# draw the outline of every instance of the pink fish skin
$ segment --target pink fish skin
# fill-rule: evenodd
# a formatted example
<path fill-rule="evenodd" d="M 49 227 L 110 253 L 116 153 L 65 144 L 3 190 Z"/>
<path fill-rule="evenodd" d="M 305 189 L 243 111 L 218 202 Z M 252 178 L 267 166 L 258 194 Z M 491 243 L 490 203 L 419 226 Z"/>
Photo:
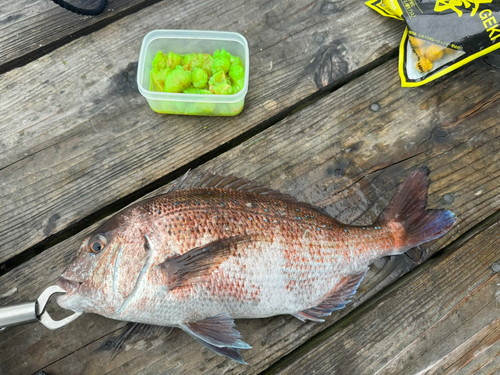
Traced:
<path fill-rule="evenodd" d="M 233 318 L 260 318 L 283 314 L 291 314 L 302 320 L 321 321 L 333 311 L 343 308 L 354 294 L 369 266 L 376 258 L 402 253 L 419 244 L 440 237 L 452 228 L 456 216 L 450 211 L 425 209 L 428 186 L 428 170 L 424 168 L 411 174 L 400 187 L 394 199 L 373 225 L 360 227 L 340 223 L 318 208 L 295 200 L 289 196 L 254 185 L 246 180 L 209 174 L 189 174 L 169 193 L 145 200 L 120 212 L 83 240 L 76 258 L 67 268 L 57 283 L 68 292 L 57 299 L 61 307 L 72 310 L 95 313 L 114 319 L 151 325 L 180 327 L 200 342 L 216 352 L 244 363 L 237 349 L 249 348 L 236 329 Z"/>

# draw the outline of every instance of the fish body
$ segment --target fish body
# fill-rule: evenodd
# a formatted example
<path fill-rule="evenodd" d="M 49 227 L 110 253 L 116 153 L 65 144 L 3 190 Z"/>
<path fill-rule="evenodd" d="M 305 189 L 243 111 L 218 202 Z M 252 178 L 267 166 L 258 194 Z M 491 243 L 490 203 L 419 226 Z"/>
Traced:
<path fill-rule="evenodd" d="M 401 186 L 393 201 L 373 225 L 359 227 L 340 223 L 320 209 L 278 192 L 256 186 L 245 180 L 208 174 L 187 176 L 169 193 L 143 201 L 124 210 L 108 221 L 82 242 L 78 255 L 59 279 L 59 285 L 68 292 L 57 299 L 61 307 L 76 311 L 92 312 L 115 319 L 151 325 L 180 327 L 200 342 L 218 353 L 243 362 L 237 349 L 248 348 L 235 328 L 233 319 L 266 317 L 283 314 L 291 314 L 302 320 L 321 321 L 333 311 L 344 307 L 355 292 L 371 263 L 378 258 L 403 252 L 423 242 L 439 237 L 452 227 L 456 217 L 449 211 L 425 210 L 428 170 L 421 170 L 412 174 Z"/>

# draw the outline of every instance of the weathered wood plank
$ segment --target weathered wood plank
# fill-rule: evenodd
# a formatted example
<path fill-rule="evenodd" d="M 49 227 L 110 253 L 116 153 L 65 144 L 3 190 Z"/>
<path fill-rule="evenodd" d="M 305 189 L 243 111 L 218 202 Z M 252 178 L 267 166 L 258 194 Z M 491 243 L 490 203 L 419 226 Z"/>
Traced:
<path fill-rule="evenodd" d="M 307 343 L 301 352 L 287 358 L 288 365 L 279 371 L 268 371 L 277 374 L 300 374 L 304 373 L 335 374 L 449 374 L 496 373 L 500 368 L 500 326 L 499 275 L 491 270 L 491 265 L 500 259 L 500 220 L 496 222 L 459 248 L 453 246 L 441 256 L 429 260 L 425 266 L 419 268 L 391 287 L 382 297 L 370 302 L 361 314 L 354 314 L 339 322 L 323 333 L 321 343 Z"/>
<path fill-rule="evenodd" d="M 430 254 L 481 221 L 500 207 L 500 154 L 500 119 L 491 115 L 500 110 L 498 82 L 487 68 L 467 67 L 454 75 L 452 80 L 446 80 L 415 90 L 401 89 L 396 74 L 396 62 L 392 61 L 367 74 L 203 166 L 225 174 L 234 173 L 327 207 L 327 211 L 343 222 L 370 223 L 389 201 L 398 185 L 411 171 L 424 164 L 432 169 L 429 206 L 450 209 L 458 215 L 459 220 L 452 232 L 426 249 Z M 46 370 L 53 375 L 70 372 L 94 374 L 106 372 L 117 373 L 156 373 L 169 371 L 173 374 L 195 372 L 220 374 L 225 371 L 236 373 L 258 373 L 285 354 L 324 329 L 416 265 L 407 255 L 382 259 L 373 265 L 354 302 L 347 309 L 335 313 L 325 324 L 301 323 L 290 317 L 284 317 L 236 322 L 245 339 L 254 349 L 242 352 L 250 367 L 240 366 L 205 350 L 180 332 L 174 331 L 170 336 L 139 343 L 110 362 L 106 344 L 116 337 L 116 330 L 124 324 L 89 315 L 58 331 L 50 332 L 39 326 L 14 327 L 0 335 L 0 367 L 13 374 L 39 369 L 53 362 Z M 18 293 L 0 302 L 4 304 L 34 297 L 57 278 L 78 246 L 86 231 L 54 247 L 0 278 L 0 284 L 7 290 L 17 287 Z M 369 110 L 373 102 L 381 104 L 378 112 Z"/>
<path fill-rule="evenodd" d="M 77 15 L 66 10 L 50 1 L 30 0 L 11 1 L 0 0 L 0 57 L 0 71 L 25 64 L 42 54 L 62 44 L 70 42 L 77 35 L 90 31 L 100 24 L 108 23 L 151 3 L 151 1 L 141 0 L 110 0 L 106 9 L 101 15 L 94 17 Z"/>
<path fill-rule="evenodd" d="M 403 26 L 396 21 L 385 19 L 361 4 L 345 0 L 334 3 L 324 3 L 320 1 L 261 1 L 251 3 L 241 0 L 223 6 L 216 0 L 192 2 L 165 2 L 148 8 L 61 48 L 29 65 L 0 76 L 2 99 L 0 103 L 0 196 L 0 225 L 4 232 L 0 239 L 0 263 L 21 252 L 106 206 L 204 155 L 227 142 L 283 113 L 324 86 L 341 79 L 392 50 L 398 45 Z M 208 118 L 159 115 L 151 111 L 135 87 L 136 65 L 142 38 L 149 30 L 160 28 L 194 28 L 240 31 L 247 37 L 250 45 L 250 88 L 244 112 L 235 118 Z"/>

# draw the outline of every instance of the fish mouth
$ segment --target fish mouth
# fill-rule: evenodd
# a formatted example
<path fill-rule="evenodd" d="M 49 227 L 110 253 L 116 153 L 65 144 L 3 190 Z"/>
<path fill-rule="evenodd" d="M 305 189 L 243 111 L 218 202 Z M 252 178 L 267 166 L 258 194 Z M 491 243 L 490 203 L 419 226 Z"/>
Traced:
<path fill-rule="evenodd" d="M 82 283 L 77 281 L 67 279 L 61 276 L 57 280 L 57 285 L 63 289 L 69 294 L 73 293 L 78 290 L 78 289 Z"/>

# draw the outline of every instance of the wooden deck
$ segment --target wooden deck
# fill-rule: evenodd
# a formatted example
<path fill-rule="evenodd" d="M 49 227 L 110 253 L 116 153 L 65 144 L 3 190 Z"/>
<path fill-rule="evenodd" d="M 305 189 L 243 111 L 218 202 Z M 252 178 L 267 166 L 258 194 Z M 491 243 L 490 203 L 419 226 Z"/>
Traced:
<path fill-rule="evenodd" d="M 241 352 L 249 366 L 241 365 L 206 350 L 180 330 L 129 346 L 111 362 L 110 349 L 125 323 L 90 314 L 59 330 L 50 331 L 38 323 L 0 330 L 0 374 L 31 374 L 42 369 L 49 374 L 489 374 L 500 372 L 500 264 L 500 191 L 500 71 L 479 60 L 423 88 L 401 89 L 397 71 L 397 52 L 405 24 L 378 15 L 359 1 L 186 1 L 112 0 L 104 14 L 93 18 L 74 15 L 48 1 L 0 1 L 0 296 L 0 306 L 34 299 L 59 276 L 77 250 L 81 239 L 104 219 L 137 200 L 160 193 L 191 167 L 245 177 L 323 207 L 343 223 L 370 224 L 388 203 L 403 179 L 423 164 L 431 168 L 428 207 L 450 209 L 458 216 L 457 225 L 443 238 L 420 247 L 425 256 L 415 257 L 418 252 L 381 259 L 372 266 L 353 302 L 321 323 L 303 323 L 290 316 L 236 321 L 243 338 L 254 348 Z M 247 38 L 250 49 L 250 86 L 243 113 L 233 119 L 159 115 L 150 110 L 135 84 L 140 43 L 147 32 L 158 28 L 238 31 Z"/>

